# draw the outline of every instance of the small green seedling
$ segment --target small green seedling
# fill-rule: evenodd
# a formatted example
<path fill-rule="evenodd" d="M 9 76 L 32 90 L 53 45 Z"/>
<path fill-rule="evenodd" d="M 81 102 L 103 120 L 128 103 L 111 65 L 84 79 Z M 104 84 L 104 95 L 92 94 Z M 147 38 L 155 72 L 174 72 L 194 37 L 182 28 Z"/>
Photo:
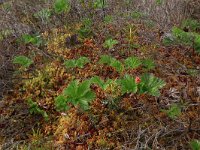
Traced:
<path fill-rule="evenodd" d="M 47 8 L 46 8 L 44 9 L 43 9 L 34 14 L 34 17 L 41 20 L 41 21 L 45 23 L 48 22 L 51 15 L 51 10 Z"/>
<path fill-rule="evenodd" d="M 161 110 L 164 112 L 172 119 L 176 119 L 177 117 L 181 115 L 181 107 L 177 104 L 172 104 L 170 108 L 167 110 Z"/>
<path fill-rule="evenodd" d="M 111 49 L 115 46 L 114 45 L 118 44 L 118 41 L 116 40 L 114 40 L 110 38 L 111 39 L 108 39 L 104 42 L 103 47 L 106 48 Z"/>
<path fill-rule="evenodd" d="M 33 114 L 39 114 L 43 116 L 46 121 L 49 119 L 48 114 L 45 112 L 47 111 L 45 111 L 40 108 L 39 107 L 36 102 L 32 101 L 32 99 L 28 99 L 29 109 L 30 113 Z"/>

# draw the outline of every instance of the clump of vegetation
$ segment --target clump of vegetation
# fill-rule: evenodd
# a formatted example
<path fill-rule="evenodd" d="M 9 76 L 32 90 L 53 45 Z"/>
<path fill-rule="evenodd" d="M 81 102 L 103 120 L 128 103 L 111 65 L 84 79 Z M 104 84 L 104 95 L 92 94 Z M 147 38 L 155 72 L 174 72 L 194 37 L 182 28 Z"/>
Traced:
<path fill-rule="evenodd" d="M 36 102 L 32 101 L 32 99 L 28 99 L 29 110 L 31 114 L 33 114 L 38 115 L 38 114 L 43 116 L 47 122 L 48 119 L 49 121 L 49 117 L 47 113 L 45 112 L 47 111 L 42 110 L 37 104 Z"/>
<path fill-rule="evenodd" d="M 15 56 L 13 60 L 13 61 L 14 64 L 18 64 L 22 66 L 24 68 L 28 68 L 32 63 L 33 65 L 33 61 L 27 57 L 25 56 Z"/>
<path fill-rule="evenodd" d="M 163 41 L 163 43 L 167 45 L 180 44 L 187 46 L 193 47 L 195 51 L 199 53 L 200 51 L 200 39 L 199 41 L 200 37 L 200 34 L 193 32 L 187 32 L 181 29 L 182 28 L 174 27 L 172 30 L 172 36 L 170 37 L 165 37 Z"/>
<path fill-rule="evenodd" d="M 175 104 L 171 105 L 171 107 L 167 110 L 161 110 L 164 112 L 172 119 L 175 119 L 181 115 L 181 108 L 178 104 Z"/>
<path fill-rule="evenodd" d="M 102 55 L 99 61 L 100 64 L 105 64 L 110 66 L 114 68 L 119 72 L 122 72 L 124 68 L 123 64 L 121 62 L 114 58 L 108 55 Z"/>
<path fill-rule="evenodd" d="M 128 68 L 134 69 L 140 66 L 142 63 L 140 59 L 136 57 L 130 57 L 126 59 L 125 62 L 125 66 Z"/>
<path fill-rule="evenodd" d="M 89 104 L 93 99 L 94 101 L 95 96 L 94 92 L 91 91 L 90 86 L 91 83 L 90 80 L 86 80 L 81 83 L 80 84 L 78 80 L 75 80 L 70 83 L 66 89 L 64 89 L 63 93 L 56 98 L 55 102 L 56 108 L 60 111 L 64 111 L 68 109 L 66 103 L 70 103 L 74 105 L 74 106 L 78 106 L 82 109 L 84 110 L 88 110 L 89 108 Z"/>
<path fill-rule="evenodd" d="M 75 60 L 74 59 L 70 60 L 66 60 L 64 63 L 64 64 L 66 67 L 67 68 L 75 68 L 76 67 L 83 68 L 85 64 L 89 63 L 91 61 L 86 57 L 80 57 L 79 59 Z"/>
<path fill-rule="evenodd" d="M 0 146 L 4 142 L 2 150 L 7 148 L 7 140 L 14 139 L 12 150 L 16 144 L 19 149 L 77 149 L 81 150 L 90 149 L 185 149 L 191 148 L 195 150 L 199 149 L 198 125 L 199 109 L 198 105 L 199 95 L 198 77 L 199 73 L 199 59 L 200 45 L 199 22 L 192 19 L 185 20 L 179 27 L 174 26 L 171 33 L 162 41 L 171 46 L 167 48 L 159 42 L 165 32 L 158 31 L 157 22 L 148 16 L 151 10 L 143 7 L 132 7 L 134 2 L 130 0 L 120 1 L 93 0 L 89 1 L 53 0 L 55 1 L 40 1 L 38 9 L 35 1 L 26 1 L 26 7 L 20 7 L 23 2 L 10 7 L 15 3 L 10 2 L 8 7 L 5 3 L 0 6 L 9 15 L 12 10 L 20 11 L 16 15 L 20 15 L 19 20 L 23 27 L 30 26 L 31 30 L 25 29 L 14 35 L 15 30 L 9 29 L 0 31 L 0 38 L 3 49 L 2 53 L 7 57 L 0 57 L 0 63 L 6 66 L 5 59 L 12 56 L 9 52 L 15 52 L 12 62 L 16 68 L 20 66 L 19 73 L 14 74 L 13 83 L 13 90 L 3 93 L 3 102 L 0 107 L 2 116 L 0 122 L 3 129 L 0 135 L 6 141 L 0 141 Z M 170 2 L 162 0 L 156 0 L 151 7 L 159 10 Z M 34 11 L 26 12 L 33 4 Z M 0 86 L 7 88 L 4 82 L 0 82 Z M 0 79 L 4 78 L 4 74 L 0 73 Z M 29 113 L 22 108 L 29 108 Z M 138 4 L 145 3 L 146 8 L 147 2 L 138 2 Z M 28 130 L 34 126 L 33 132 Z M 169 20 L 174 20 L 171 14 Z M 8 73 L 13 71 L 9 68 Z"/>
<path fill-rule="evenodd" d="M 111 37 L 110 39 L 108 39 L 104 42 L 103 46 L 106 48 L 111 49 L 115 46 L 114 45 L 118 44 L 118 41 L 117 40 L 113 40 Z"/>
<path fill-rule="evenodd" d="M 190 147 L 191 145 L 192 150 L 199 150 L 200 148 L 200 141 L 198 140 L 194 140 L 190 142 Z"/>
<path fill-rule="evenodd" d="M 30 44 L 30 43 L 37 46 L 40 46 L 42 43 L 43 42 L 41 37 L 39 35 L 35 35 L 25 34 L 22 36 L 22 41 L 26 44 Z"/>
<path fill-rule="evenodd" d="M 70 8 L 70 1 L 68 0 L 56 0 L 54 4 L 54 9 L 56 13 L 60 14 L 65 12 L 69 12 Z"/>

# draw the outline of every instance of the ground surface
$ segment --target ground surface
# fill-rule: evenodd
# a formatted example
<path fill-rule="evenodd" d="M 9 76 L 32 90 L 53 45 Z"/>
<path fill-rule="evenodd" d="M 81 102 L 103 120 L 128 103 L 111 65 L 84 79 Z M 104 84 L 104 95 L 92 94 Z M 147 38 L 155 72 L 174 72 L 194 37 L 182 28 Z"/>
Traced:
<path fill-rule="evenodd" d="M 56 149 L 75 149 L 79 150 L 92 149 L 186 149 L 190 149 L 189 144 L 191 140 L 200 138 L 200 56 L 189 47 L 183 46 L 164 46 L 162 43 L 162 38 L 157 27 L 142 23 L 136 23 L 131 20 L 121 21 L 106 24 L 99 22 L 92 27 L 93 35 L 86 38 L 77 37 L 79 42 L 71 43 L 66 41 L 70 36 L 75 34 L 80 25 L 79 23 L 67 26 L 62 26 L 41 32 L 42 38 L 47 42 L 39 47 L 30 44 L 18 43 L 16 38 L 10 37 L 9 42 L 12 41 L 11 48 L 6 51 L 9 55 L 21 54 L 33 59 L 34 63 L 28 68 L 24 70 L 17 65 L 10 67 L 11 69 L 1 75 L 5 84 L 6 78 L 12 80 L 12 88 L 9 87 L 0 104 L 0 141 L 1 149 L 39 149 L 43 150 Z M 105 91 L 98 86 L 94 85 L 91 86 L 92 91 L 96 93 L 96 98 L 92 101 L 89 111 L 83 111 L 78 107 L 71 106 L 70 110 L 60 112 L 56 110 L 55 103 L 55 98 L 62 93 L 69 83 L 75 79 L 83 80 L 88 79 L 96 75 L 104 79 L 118 79 L 126 73 L 130 73 L 134 77 L 146 72 L 150 73 L 165 81 L 166 85 L 161 90 L 161 95 L 156 97 L 145 94 L 127 94 L 120 96 L 118 90 L 111 87 Z M 142 59 L 151 58 L 155 63 L 155 68 L 147 70 L 141 67 L 134 69 L 130 69 L 121 74 L 111 67 L 97 63 L 101 56 L 107 54 L 121 61 L 131 56 L 136 56 Z M 88 57 L 91 61 L 82 68 L 67 69 L 63 63 L 68 59 L 76 59 L 81 56 Z M 43 110 L 47 112 L 49 119 L 47 120 L 40 114 L 30 114 L 30 107 L 27 100 L 31 98 Z M 161 110 L 168 110 L 173 104 L 177 104 L 181 106 L 181 114 L 174 120 Z M 104 47 L 103 44 L 108 37 L 118 40 L 118 44 L 110 49 Z M 10 53 L 12 48 L 16 50 L 21 50 L 14 53 Z M 13 60 L 9 60 L 9 65 Z"/>

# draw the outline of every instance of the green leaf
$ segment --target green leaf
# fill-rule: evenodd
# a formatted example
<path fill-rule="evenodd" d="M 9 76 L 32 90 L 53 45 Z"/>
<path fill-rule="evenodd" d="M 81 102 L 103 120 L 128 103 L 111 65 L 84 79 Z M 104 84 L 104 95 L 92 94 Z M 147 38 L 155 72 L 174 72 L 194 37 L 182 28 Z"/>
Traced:
<path fill-rule="evenodd" d="M 110 65 L 113 58 L 111 56 L 107 55 L 102 55 L 99 61 L 100 64 L 106 64 Z"/>
<path fill-rule="evenodd" d="M 164 112 L 172 119 L 176 119 L 177 117 L 181 115 L 181 107 L 180 106 L 176 104 L 172 104 L 169 110 L 161 110 Z"/>
<path fill-rule="evenodd" d="M 81 83 L 80 84 L 78 80 L 77 80 L 70 82 L 67 88 L 65 90 L 64 88 L 63 96 L 64 96 L 68 99 L 65 102 L 67 101 L 76 106 L 78 105 L 83 109 L 85 110 L 87 106 L 89 106 L 90 101 L 92 101 L 95 97 L 95 93 L 92 92 L 90 88 L 91 80 L 86 80 Z M 64 99 L 63 97 L 60 98 Z M 61 106 L 62 108 L 62 105 Z"/>
<path fill-rule="evenodd" d="M 24 34 L 23 36 L 22 34 L 22 38 L 25 44 L 31 43 L 33 39 L 31 35 L 28 34 Z"/>
<path fill-rule="evenodd" d="M 90 28 L 91 27 L 93 23 L 91 19 L 89 18 L 84 18 L 83 21 L 82 21 L 84 26 Z"/>
<path fill-rule="evenodd" d="M 153 60 L 151 59 L 146 59 L 142 61 L 142 65 L 143 65 L 145 69 L 150 70 L 155 68 L 155 64 Z"/>
<path fill-rule="evenodd" d="M 142 63 L 140 59 L 136 57 L 130 57 L 125 60 L 125 64 L 126 68 L 129 68 L 134 69 L 140 66 Z"/>
<path fill-rule="evenodd" d="M 99 76 L 95 76 L 91 78 L 91 83 L 97 84 L 99 86 L 103 89 L 104 89 L 104 82 Z"/>
<path fill-rule="evenodd" d="M 70 1 L 68 0 L 55 0 L 54 7 L 55 12 L 59 14 L 63 13 L 64 12 L 69 12 L 70 8 Z"/>
<path fill-rule="evenodd" d="M 160 94 L 159 89 L 160 89 L 165 86 L 165 82 L 162 80 L 158 78 L 153 76 L 154 75 L 147 74 L 143 74 L 141 78 L 141 81 L 139 85 L 139 93 L 145 93 L 149 94 L 153 96 L 159 96 Z"/>
<path fill-rule="evenodd" d="M 115 59 L 112 59 L 110 65 L 111 66 L 116 69 L 117 72 L 123 72 L 124 67 L 121 62 Z"/>
<path fill-rule="evenodd" d="M 181 29 L 177 27 L 173 27 L 172 29 L 172 33 L 173 35 L 176 39 L 177 43 L 184 44 L 185 45 L 192 46 L 193 44 L 194 37 L 195 37 L 193 33 L 189 32 L 186 32 Z"/>
<path fill-rule="evenodd" d="M 98 86 L 104 90 L 106 90 L 110 84 L 114 83 L 116 82 L 111 79 L 108 79 L 108 80 L 104 82 L 99 76 L 95 76 L 91 78 L 91 83 L 97 84 Z"/>
<path fill-rule="evenodd" d="M 190 143 L 190 147 L 191 145 L 192 150 L 200 150 L 200 141 L 195 139 L 196 140 L 192 140 Z"/>
<path fill-rule="evenodd" d="M 135 79 L 129 75 L 127 73 L 124 78 L 119 81 L 121 84 L 121 86 L 122 94 L 127 93 L 136 93 L 137 91 L 137 84 L 135 83 Z"/>
<path fill-rule="evenodd" d="M 80 98 L 81 97 L 85 95 L 89 90 L 90 92 L 90 88 L 91 82 L 90 80 L 87 80 L 83 81 L 83 82 L 79 84 L 77 92 L 77 96 L 78 94 Z"/>
<path fill-rule="evenodd" d="M 68 60 L 65 61 L 64 64 L 66 67 L 67 68 L 75 68 L 76 67 L 83 68 L 85 64 L 89 63 L 91 61 L 86 57 L 80 57 L 79 59 L 75 60 L 74 59 Z"/>
<path fill-rule="evenodd" d="M 73 80 L 75 81 L 70 82 L 67 88 L 65 89 L 64 90 L 63 94 L 65 95 L 63 96 L 77 97 L 78 86 L 79 82 L 78 80 Z"/>
<path fill-rule="evenodd" d="M 30 43 L 34 45 L 39 46 L 41 45 L 43 41 L 40 35 L 33 35 L 26 34 L 22 35 L 22 40 L 25 44 L 29 44 Z"/>
<path fill-rule="evenodd" d="M 43 9 L 34 14 L 34 17 L 38 18 L 36 19 L 41 19 L 43 21 L 48 21 L 51 15 L 51 13 L 50 9 L 46 8 Z"/>
<path fill-rule="evenodd" d="M 50 120 L 49 119 L 48 114 L 47 115 L 46 111 L 43 110 L 39 108 L 39 107 L 36 102 L 32 101 L 32 99 L 28 99 L 29 111 L 31 114 L 39 114 L 43 116 L 46 121 Z"/>
<path fill-rule="evenodd" d="M 115 46 L 114 45 L 118 44 L 118 41 L 116 40 L 114 40 L 110 38 L 111 39 L 107 39 L 104 43 L 103 46 L 106 48 L 111 49 Z"/>
<path fill-rule="evenodd" d="M 25 56 L 15 56 L 14 60 L 13 58 L 13 63 L 16 64 L 22 65 L 20 66 L 27 68 L 25 67 L 29 67 L 32 63 L 33 65 L 33 61 L 27 57 Z"/>
<path fill-rule="evenodd" d="M 88 92 L 86 93 L 79 99 L 78 103 L 80 107 L 84 110 L 88 110 L 89 108 L 89 104 L 94 98 L 95 100 L 95 96 L 96 97 L 94 92 L 90 91 L 86 91 Z"/>
<path fill-rule="evenodd" d="M 55 105 L 57 110 L 60 111 L 65 111 L 69 109 L 69 108 L 66 103 L 67 103 L 67 100 L 65 96 L 61 95 L 59 95 L 55 100 Z"/>
<path fill-rule="evenodd" d="M 81 57 L 77 60 L 76 61 L 76 66 L 80 68 L 83 68 L 85 64 L 89 63 L 91 61 L 86 57 Z"/>
<path fill-rule="evenodd" d="M 72 59 L 73 60 L 66 60 L 64 63 L 64 64 L 66 68 L 75 68 L 76 66 L 76 61 Z"/>

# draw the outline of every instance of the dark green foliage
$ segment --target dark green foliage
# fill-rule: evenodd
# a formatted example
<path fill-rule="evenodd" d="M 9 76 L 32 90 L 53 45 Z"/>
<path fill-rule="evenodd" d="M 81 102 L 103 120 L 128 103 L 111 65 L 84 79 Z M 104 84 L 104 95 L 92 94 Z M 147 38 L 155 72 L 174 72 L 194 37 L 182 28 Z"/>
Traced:
<path fill-rule="evenodd" d="M 163 4 L 164 0 L 156 0 L 156 4 L 159 5 Z"/>
<path fill-rule="evenodd" d="M 155 68 L 155 64 L 153 60 L 151 59 L 144 59 L 142 62 L 143 67 L 148 70 L 154 69 Z"/>
<path fill-rule="evenodd" d="M 116 69 L 116 71 L 120 73 L 123 72 L 124 68 L 123 64 L 118 60 L 116 59 L 112 59 L 110 66 Z"/>
<path fill-rule="evenodd" d="M 102 55 L 99 61 L 100 64 L 107 64 L 107 65 L 111 64 L 111 62 L 113 58 L 111 56 L 107 55 Z"/>
<path fill-rule="evenodd" d="M 182 29 L 175 27 L 173 27 L 172 32 L 174 37 L 175 37 L 177 42 L 182 44 L 192 46 L 194 38 L 194 35 L 192 33 L 183 31 Z"/>
<path fill-rule="evenodd" d="M 120 80 L 119 81 L 119 82 L 121 86 L 122 94 L 129 93 L 136 93 L 137 91 L 137 84 L 135 83 L 135 79 L 129 75 L 127 73 L 124 78 Z"/>
<path fill-rule="evenodd" d="M 65 111 L 69 109 L 69 106 L 67 104 L 67 98 L 65 96 L 61 95 L 60 94 L 57 98 L 56 96 L 55 102 L 55 106 L 58 111 Z"/>
<path fill-rule="evenodd" d="M 76 66 L 80 68 L 83 68 L 85 64 L 89 63 L 91 61 L 86 57 L 80 57 L 80 58 L 76 60 Z"/>
<path fill-rule="evenodd" d="M 177 27 L 174 27 L 172 30 L 172 36 L 174 37 L 168 37 L 164 38 L 163 42 L 166 46 L 167 45 L 179 44 L 192 47 L 199 53 L 200 53 L 200 35 L 196 33 L 192 32 L 186 32 L 183 30 Z"/>
<path fill-rule="evenodd" d="M 126 68 L 129 68 L 134 69 L 138 67 L 142 64 L 141 60 L 137 57 L 130 57 L 125 60 L 125 64 Z"/>
<path fill-rule="evenodd" d="M 78 65 L 76 65 L 76 60 L 75 60 L 71 59 L 73 60 L 66 60 L 64 63 L 65 67 L 68 68 L 74 68 Z"/>
<path fill-rule="evenodd" d="M 95 93 L 91 91 L 90 87 L 91 83 L 91 81 L 90 80 L 86 80 L 81 83 L 77 80 L 70 82 L 66 89 L 64 89 L 63 94 L 57 97 L 55 101 L 55 103 L 57 110 L 61 111 L 69 109 L 66 103 L 70 103 L 75 106 L 79 106 L 80 108 L 84 110 L 88 110 L 89 108 L 89 104 L 95 97 Z"/>
<path fill-rule="evenodd" d="M 158 78 L 153 76 L 154 75 L 147 74 L 143 74 L 141 78 L 141 83 L 139 85 L 139 93 L 146 93 L 153 96 L 159 96 L 160 94 L 159 89 L 160 89 L 165 86 L 165 82 L 162 80 Z"/>

